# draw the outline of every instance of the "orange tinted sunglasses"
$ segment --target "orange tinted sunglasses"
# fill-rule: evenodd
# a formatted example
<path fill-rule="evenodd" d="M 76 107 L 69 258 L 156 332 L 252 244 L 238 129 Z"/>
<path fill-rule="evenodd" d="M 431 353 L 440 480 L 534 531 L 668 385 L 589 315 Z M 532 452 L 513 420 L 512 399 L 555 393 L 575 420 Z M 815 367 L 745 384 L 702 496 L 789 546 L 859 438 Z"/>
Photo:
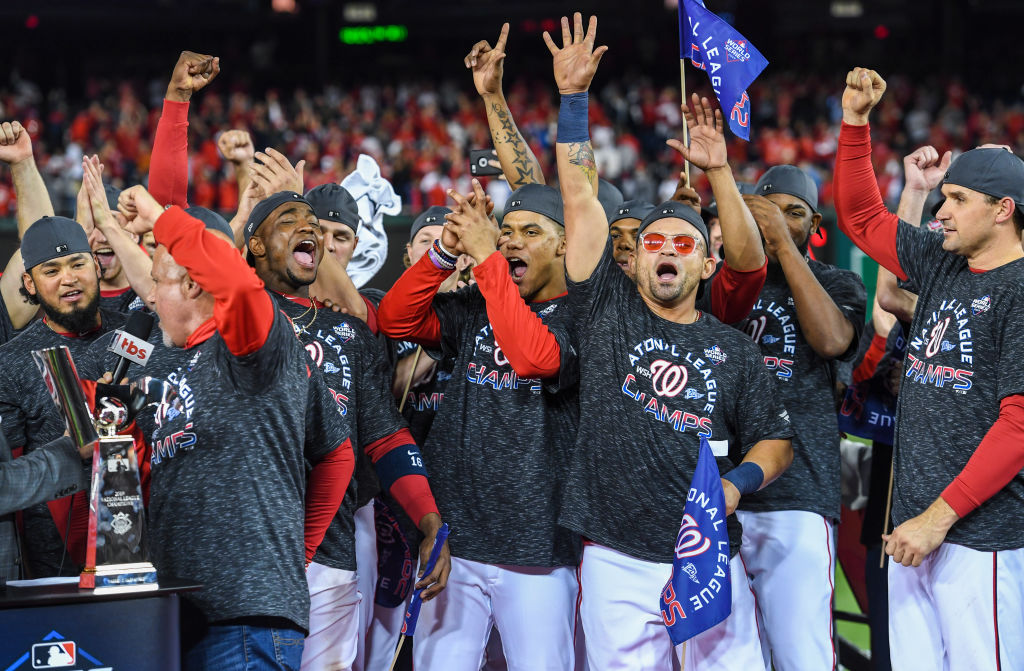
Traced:
<path fill-rule="evenodd" d="M 645 251 L 651 253 L 656 253 L 662 250 L 662 249 L 670 237 L 660 233 L 651 232 L 640 235 L 639 240 L 640 244 Z M 678 234 L 671 237 L 672 244 L 675 251 L 681 255 L 688 255 L 693 253 L 698 245 L 698 239 L 692 235 L 686 234 Z"/>

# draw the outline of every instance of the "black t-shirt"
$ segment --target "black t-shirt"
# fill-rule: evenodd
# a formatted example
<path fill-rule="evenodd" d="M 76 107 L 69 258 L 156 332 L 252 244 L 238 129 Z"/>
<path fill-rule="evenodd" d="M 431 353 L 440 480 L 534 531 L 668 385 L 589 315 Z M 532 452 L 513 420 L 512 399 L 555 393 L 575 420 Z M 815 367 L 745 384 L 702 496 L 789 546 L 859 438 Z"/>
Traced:
<path fill-rule="evenodd" d="M 126 288 L 125 289 L 116 291 L 101 292 L 100 303 L 100 308 L 122 312 L 127 312 L 145 309 L 145 304 L 132 288 Z"/>
<path fill-rule="evenodd" d="M 14 327 L 12 321 L 2 294 L 0 294 L 0 345 L 4 344 L 16 336 L 17 332 Z"/>
<path fill-rule="evenodd" d="M 432 306 L 441 324 L 443 356 L 454 358 L 453 372 L 422 453 L 438 508 L 453 530 L 449 540 L 452 554 L 464 559 L 493 564 L 554 567 L 578 564 L 579 539 L 557 523 L 565 477 L 577 427 L 578 409 L 575 385 L 560 385 L 560 381 L 519 378 L 498 347 L 487 316 L 485 300 L 476 285 L 435 296 Z M 564 296 L 529 305 L 546 325 L 563 323 L 569 316 Z M 575 371 L 575 357 L 567 338 L 556 333 L 561 345 L 563 371 Z"/>
<path fill-rule="evenodd" d="M 318 563 L 345 570 L 356 570 L 354 530 L 354 512 L 380 491 L 380 484 L 369 457 L 363 452 L 366 446 L 396 432 L 405 426 L 390 392 L 388 368 L 375 337 L 364 322 L 350 316 L 323 309 L 313 312 L 307 299 L 290 299 L 280 294 L 271 292 L 278 306 L 291 320 L 296 334 L 310 357 L 320 370 L 348 426 L 357 458 L 356 470 L 342 505 L 330 526 L 314 559 Z"/>
<path fill-rule="evenodd" d="M 246 617 L 284 617 L 303 629 L 308 627 L 309 598 L 304 569 L 304 519 L 307 458 L 314 463 L 342 443 L 349 433 L 319 371 L 310 364 L 286 317 L 278 311 L 265 344 L 257 351 L 242 357 L 233 356 L 219 333 L 184 352 L 187 362 L 166 378 L 181 396 L 185 412 L 169 412 L 152 434 L 149 516 L 154 562 L 161 577 L 188 578 L 205 585 L 201 591 L 188 595 L 211 623 Z"/>
<path fill-rule="evenodd" d="M 794 460 L 791 466 L 774 482 L 761 491 L 742 497 L 740 508 L 756 512 L 786 510 L 800 510 L 814 512 L 838 520 L 840 512 L 840 467 L 839 436 L 835 400 L 835 361 L 822 359 L 805 340 L 786 278 L 778 264 L 770 264 L 764 288 L 748 318 L 735 326 L 750 337 L 759 346 L 765 365 L 776 381 L 780 398 L 789 413 L 795 435 L 793 439 Z M 866 292 L 858 275 L 811 259 L 807 264 L 817 280 L 853 327 L 854 338 L 840 360 L 850 360 L 856 355 L 865 318 Z"/>
<path fill-rule="evenodd" d="M 609 246 L 592 276 L 586 282 L 568 284 L 575 317 L 574 331 L 579 357 L 580 385 L 580 423 L 560 522 L 584 537 L 634 557 L 653 562 L 672 562 L 675 543 L 699 452 L 699 435 L 706 434 L 723 474 L 733 468 L 756 442 L 769 439 L 788 439 L 793 435 L 788 418 L 759 352 L 749 338 L 704 312 L 694 324 L 679 324 L 657 317 L 644 303 L 634 283 L 615 265 Z M 741 528 L 734 515 L 727 518 L 732 553 L 738 552 Z"/>
<path fill-rule="evenodd" d="M 1024 258 L 985 272 L 972 272 L 965 258 L 942 250 L 943 237 L 899 222 L 896 241 L 899 262 L 920 295 L 908 338 L 904 375 L 898 398 L 898 419 L 895 450 L 894 523 L 899 524 L 922 513 L 959 474 L 999 415 L 1001 399 L 1024 392 Z M 997 551 L 1024 547 L 1024 524 L 1020 522 L 1024 499 L 1024 473 L 1018 473 L 1008 485 L 964 518 L 954 524 L 945 540 L 980 551 Z"/>
<path fill-rule="evenodd" d="M 434 360 L 435 369 L 432 375 L 421 383 L 412 385 L 407 392 L 402 414 L 409 426 L 410 432 L 417 444 L 422 445 L 428 435 L 439 407 L 444 398 L 444 391 L 451 377 L 451 369 L 454 362 L 449 358 L 444 358 L 439 351 L 423 348 L 418 363 L 422 363 L 427 358 Z M 395 341 L 396 356 L 399 361 L 408 357 L 415 357 L 418 346 L 407 341 Z M 403 389 L 407 380 L 400 380 Z"/>
<path fill-rule="evenodd" d="M 32 355 L 33 350 L 66 345 L 76 366 L 88 357 L 87 352 L 91 344 L 107 330 L 121 328 L 126 320 L 125 314 L 101 310 L 101 328 L 76 336 L 57 334 L 42 320 L 34 321 L 17 336 L 0 347 L 0 425 L 11 447 L 23 446 L 27 454 L 61 436 L 67 427 L 64 416 L 51 397 Z M 42 504 L 25 510 L 23 517 L 27 554 L 36 577 L 55 576 L 60 568 L 64 544 L 47 506 Z M 73 575 L 77 569 L 70 560 L 65 560 L 63 572 Z"/>

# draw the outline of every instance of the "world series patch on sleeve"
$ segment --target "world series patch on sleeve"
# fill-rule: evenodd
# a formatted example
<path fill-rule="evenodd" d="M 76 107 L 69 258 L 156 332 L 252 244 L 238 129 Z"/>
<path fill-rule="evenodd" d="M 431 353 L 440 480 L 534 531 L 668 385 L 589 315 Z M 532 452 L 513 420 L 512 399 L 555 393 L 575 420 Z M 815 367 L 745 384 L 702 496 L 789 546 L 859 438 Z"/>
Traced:
<path fill-rule="evenodd" d="M 717 464 L 706 437 L 701 436 L 699 458 L 687 497 L 674 555 L 672 574 L 661 595 L 661 613 L 673 644 L 678 645 L 723 621 L 731 613 L 730 551 L 726 520 L 725 497 Z"/>

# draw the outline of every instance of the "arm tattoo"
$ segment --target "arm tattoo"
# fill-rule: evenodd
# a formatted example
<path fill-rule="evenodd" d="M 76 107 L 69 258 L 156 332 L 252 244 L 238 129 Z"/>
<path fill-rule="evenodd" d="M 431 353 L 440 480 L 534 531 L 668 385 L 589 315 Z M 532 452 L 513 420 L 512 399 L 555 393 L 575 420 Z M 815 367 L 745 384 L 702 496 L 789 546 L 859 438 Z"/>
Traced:
<path fill-rule="evenodd" d="M 512 150 L 513 156 L 511 167 L 516 173 L 511 175 L 511 170 L 505 170 L 511 188 L 515 189 L 526 184 L 541 182 L 536 173 L 536 163 L 525 141 L 516 127 L 508 109 L 498 103 L 493 103 L 489 111 L 489 116 L 493 115 L 500 125 L 500 129 L 492 129 L 492 138 L 496 145 L 506 145 Z"/>
<path fill-rule="evenodd" d="M 596 162 L 591 143 L 591 141 L 579 142 L 569 143 L 568 156 L 570 164 L 577 166 L 585 176 L 590 184 L 595 185 L 597 178 L 597 169 Z"/>

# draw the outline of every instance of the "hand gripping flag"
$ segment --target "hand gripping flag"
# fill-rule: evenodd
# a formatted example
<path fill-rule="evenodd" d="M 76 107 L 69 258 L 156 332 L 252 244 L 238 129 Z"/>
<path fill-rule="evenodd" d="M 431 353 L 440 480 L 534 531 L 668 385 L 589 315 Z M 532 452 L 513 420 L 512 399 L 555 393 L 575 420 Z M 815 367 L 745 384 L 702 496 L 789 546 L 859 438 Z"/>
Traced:
<path fill-rule="evenodd" d="M 413 637 L 422 603 L 421 597 L 422 588 L 415 590 L 409 606 L 406 612 L 401 632 L 404 637 Z M 436 534 L 432 549 L 423 571 L 424 576 L 429 575 L 433 570 L 440 554 L 442 548 L 449 534 L 449 526 L 444 522 Z"/>
<path fill-rule="evenodd" d="M 672 574 L 661 595 L 661 613 L 673 644 L 678 645 L 723 621 L 731 612 L 730 553 L 726 521 L 724 493 L 717 465 L 706 437 L 701 436 L 698 461 L 688 494 L 683 517 L 675 548 Z"/>
<path fill-rule="evenodd" d="M 750 42 L 725 21 L 707 9 L 701 0 L 680 0 L 679 7 L 680 59 L 690 58 L 693 66 L 707 72 L 723 112 L 728 111 L 729 126 L 733 133 L 745 140 L 749 140 L 750 120 L 750 102 L 746 89 L 769 63 Z"/>

